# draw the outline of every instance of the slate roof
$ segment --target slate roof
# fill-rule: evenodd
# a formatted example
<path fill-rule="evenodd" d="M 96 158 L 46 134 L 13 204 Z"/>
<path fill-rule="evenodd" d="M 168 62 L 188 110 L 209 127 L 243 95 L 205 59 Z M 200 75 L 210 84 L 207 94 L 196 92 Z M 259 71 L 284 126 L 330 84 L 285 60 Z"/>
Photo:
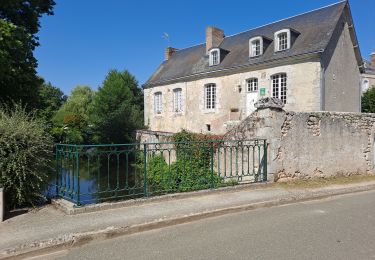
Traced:
<path fill-rule="evenodd" d="M 224 38 L 219 47 L 229 52 L 219 65 L 208 67 L 208 59 L 206 55 L 205 43 L 176 51 L 169 60 L 163 62 L 156 71 L 143 86 L 146 88 L 149 87 L 166 83 L 170 81 L 195 75 L 210 72 L 229 69 L 272 61 L 282 58 L 311 53 L 323 52 L 330 40 L 333 32 L 347 2 L 343 1 L 326 7 L 292 17 Z M 249 58 L 249 39 L 256 36 L 262 36 L 273 39 L 275 32 L 285 28 L 290 28 L 300 33 L 294 43 L 289 50 L 274 53 L 274 41 L 268 46 L 263 55 L 258 58 Z"/>

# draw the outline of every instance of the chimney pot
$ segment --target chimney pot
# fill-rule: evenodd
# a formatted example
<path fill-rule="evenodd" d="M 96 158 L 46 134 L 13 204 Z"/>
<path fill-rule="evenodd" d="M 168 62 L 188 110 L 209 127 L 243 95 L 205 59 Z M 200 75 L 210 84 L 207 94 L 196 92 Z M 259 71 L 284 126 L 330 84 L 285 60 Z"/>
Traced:
<path fill-rule="evenodd" d="M 170 59 L 171 57 L 178 49 L 171 47 L 167 47 L 165 51 L 165 59 L 166 61 Z"/>
<path fill-rule="evenodd" d="M 375 69 L 375 52 L 372 52 L 370 55 L 370 67 L 373 69 Z"/>
<path fill-rule="evenodd" d="M 224 32 L 223 30 L 212 26 L 208 26 L 206 29 L 206 52 L 208 52 L 208 50 L 214 47 L 218 47 L 224 38 Z"/>

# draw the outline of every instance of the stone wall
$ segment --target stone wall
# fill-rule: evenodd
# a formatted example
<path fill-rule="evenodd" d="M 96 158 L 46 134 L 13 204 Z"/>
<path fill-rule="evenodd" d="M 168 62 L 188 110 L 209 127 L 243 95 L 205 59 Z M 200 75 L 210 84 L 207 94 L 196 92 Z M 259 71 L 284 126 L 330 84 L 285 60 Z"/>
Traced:
<path fill-rule="evenodd" d="M 137 130 L 136 133 L 136 140 L 141 143 L 154 143 L 165 142 L 169 142 L 171 141 L 171 137 L 173 134 L 174 133 L 157 131 L 143 130 Z"/>
<path fill-rule="evenodd" d="M 269 144 L 268 151 L 269 173 L 273 174 L 275 181 L 284 181 L 298 178 L 325 177 L 336 175 L 368 174 L 374 172 L 374 136 L 375 114 L 367 114 L 343 112 L 290 112 L 276 107 L 270 108 L 266 105 L 258 109 L 240 124 L 225 135 L 224 139 L 237 139 L 266 138 Z"/>

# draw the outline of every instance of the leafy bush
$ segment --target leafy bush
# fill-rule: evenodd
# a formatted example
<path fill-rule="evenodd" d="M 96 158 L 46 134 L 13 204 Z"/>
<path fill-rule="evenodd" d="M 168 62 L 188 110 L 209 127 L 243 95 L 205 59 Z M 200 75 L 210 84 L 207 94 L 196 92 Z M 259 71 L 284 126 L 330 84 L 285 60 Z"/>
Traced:
<path fill-rule="evenodd" d="M 197 190 L 210 188 L 212 184 L 215 188 L 221 182 L 221 178 L 215 173 L 212 174 L 209 167 L 204 167 L 196 160 L 185 160 L 181 158 L 174 162 L 168 165 L 162 155 L 155 155 L 148 160 L 147 165 L 147 175 L 148 185 L 151 193 L 158 193 L 181 192 Z"/>
<path fill-rule="evenodd" d="M 174 142 L 192 142 L 190 141 L 196 142 L 213 141 L 217 140 L 222 140 L 223 136 L 221 135 L 206 134 L 189 132 L 189 131 L 183 129 L 182 131 L 175 134 L 171 137 Z"/>
<path fill-rule="evenodd" d="M 212 148 L 216 148 L 219 143 L 215 143 L 215 140 L 221 140 L 222 136 L 218 135 L 206 134 L 195 133 L 189 132 L 185 130 L 180 131 L 182 132 L 177 133 L 172 136 L 172 140 L 176 143 L 177 160 L 187 158 L 194 158 L 194 162 L 196 163 L 198 167 L 206 167 L 210 164 L 210 160 L 211 156 L 210 153 Z"/>
<path fill-rule="evenodd" d="M 35 117 L 33 113 L 28 113 L 19 105 L 15 105 L 12 110 L 6 107 L 0 108 L 0 186 L 4 187 L 8 207 L 14 207 L 26 205 L 33 205 L 43 198 L 42 192 L 47 181 L 47 174 L 49 170 L 49 166 L 52 156 L 52 152 L 53 144 L 51 136 L 46 132 L 45 124 Z"/>
<path fill-rule="evenodd" d="M 150 188 L 151 192 L 155 192 L 157 193 L 161 191 L 170 192 L 176 189 L 176 177 L 174 173 L 169 171 L 169 168 L 163 156 L 159 155 L 155 155 L 147 161 L 147 176 L 148 184 Z"/>
<path fill-rule="evenodd" d="M 161 154 L 157 154 L 151 157 L 147 163 L 147 177 L 151 193 L 171 192 L 173 191 L 178 192 L 189 191 L 209 188 L 212 186 L 216 187 L 223 181 L 215 172 L 211 173 L 211 146 L 216 144 L 211 142 L 204 142 L 204 141 L 221 139 L 221 136 L 208 135 L 191 133 L 184 130 L 183 131 L 172 136 L 172 140 L 176 142 L 175 146 L 176 152 L 176 161 L 168 165 Z"/>
<path fill-rule="evenodd" d="M 375 86 L 370 87 L 364 94 L 363 92 L 362 101 L 362 112 L 371 113 L 375 113 Z"/>
<path fill-rule="evenodd" d="M 84 142 L 84 139 L 83 134 L 80 130 L 73 128 L 67 128 L 67 129 L 65 133 L 65 141 L 66 143 L 75 144 L 80 144 Z"/>

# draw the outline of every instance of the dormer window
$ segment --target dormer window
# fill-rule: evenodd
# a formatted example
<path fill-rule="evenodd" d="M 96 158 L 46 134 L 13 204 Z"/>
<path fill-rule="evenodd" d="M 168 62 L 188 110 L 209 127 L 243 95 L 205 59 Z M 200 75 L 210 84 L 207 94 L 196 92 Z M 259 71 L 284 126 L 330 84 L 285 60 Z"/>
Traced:
<path fill-rule="evenodd" d="M 279 51 L 283 51 L 289 49 L 290 49 L 291 41 L 291 34 L 289 29 L 284 29 L 275 33 L 275 41 L 274 39 L 275 45 L 275 52 Z"/>
<path fill-rule="evenodd" d="M 212 49 L 209 54 L 209 64 L 210 66 L 217 65 L 220 63 L 220 53 L 219 49 Z"/>
<path fill-rule="evenodd" d="M 254 57 L 259 56 L 263 54 L 263 38 L 261 37 L 254 37 L 249 40 L 249 57 Z"/>

